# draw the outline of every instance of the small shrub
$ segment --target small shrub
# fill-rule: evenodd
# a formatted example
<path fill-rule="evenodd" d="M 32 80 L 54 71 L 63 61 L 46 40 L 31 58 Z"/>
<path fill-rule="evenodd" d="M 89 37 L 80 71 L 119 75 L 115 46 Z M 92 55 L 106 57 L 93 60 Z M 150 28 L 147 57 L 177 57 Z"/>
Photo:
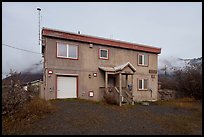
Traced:
<path fill-rule="evenodd" d="M 12 87 L 12 89 L 11 89 L 2 96 L 2 115 L 12 116 L 13 114 L 17 113 L 19 109 L 23 107 L 24 103 L 29 102 L 31 98 L 31 94 L 28 94 L 30 93 L 25 91 L 20 87 Z"/>
<path fill-rule="evenodd" d="M 24 118 L 35 117 L 39 117 L 45 114 L 53 112 L 55 109 L 53 105 L 52 106 L 50 102 L 43 99 L 38 98 L 40 97 L 35 97 L 35 98 L 31 100 L 28 104 L 25 104 L 25 105 L 21 111 L 20 111 L 18 115 L 19 115 L 19 118 L 22 118 L 20 117 Z"/>
<path fill-rule="evenodd" d="M 32 100 L 32 98 L 40 96 L 39 95 L 39 87 L 37 86 L 28 86 L 28 90 L 27 91 L 23 89 L 23 85 L 20 77 L 21 75 L 21 73 L 14 72 L 16 73 L 12 73 L 9 80 L 10 82 L 7 81 L 7 82 L 8 83 L 4 82 L 4 86 L 2 88 L 3 93 L 2 96 L 2 115 L 5 116 L 11 116 L 18 112 L 24 105 L 25 104 Z"/>
<path fill-rule="evenodd" d="M 110 95 L 105 95 L 104 98 L 106 103 L 114 105 L 117 105 L 117 101 L 115 100 L 114 96 L 109 94 Z"/>
<path fill-rule="evenodd" d="M 32 123 L 39 119 L 44 117 L 46 114 L 55 112 L 56 111 L 56 107 L 51 104 L 51 102 L 38 98 L 40 97 L 35 97 L 29 102 L 26 103 L 28 104 L 24 104 L 24 106 L 16 113 L 11 116 L 3 116 L 3 134 L 16 134 L 20 133 L 21 135 L 20 131 L 23 131 L 24 128 L 31 123 Z"/>
<path fill-rule="evenodd" d="M 181 92 L 179 93 L 184 97 L 192 97 L 198 100 L 202 100 L 202 64 L 198 65 L 194 65 L 186 66 L 183 70 L 179 70 L 175 71 L 175 78 L 177 82 L 177 84 L 176 89 Z"/>
<path fill-rule="evenodd" d="M 163 89 L 167 89 L 176 90 L 176 97 L 178 98 L 182 98 L 187 97 L 194 98 L 197 100 L 202 100 L 202 63 L 200 64 L 192 64 L 190 63 L 183 68 L 178 70 L 174 70 L 173 74 L 170 76 L 166 75 L 168 76 L 164 77 L 160 76 L 159 79 L 161 83 L 161 88 Z"/>

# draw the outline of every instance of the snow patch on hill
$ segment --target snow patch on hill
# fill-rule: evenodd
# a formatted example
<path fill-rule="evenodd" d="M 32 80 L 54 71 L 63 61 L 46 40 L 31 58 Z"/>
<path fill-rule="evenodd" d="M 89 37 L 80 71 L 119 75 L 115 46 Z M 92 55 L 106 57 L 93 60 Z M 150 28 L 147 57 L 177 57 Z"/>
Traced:
<path fill-rule="evenodd" d="M 179 57 L 168 56 L 170 57 L 160 57 L 158 63 L 158 70 L 159 74 L 163 74 L 166 67 L 166 71 L 169 73 L 171 73 L 175 70 L 184 68 L 184 67 L 189 65 L 192 64 L 202 64 L 202 57 L 198 58 L 188 59 L 177 58 Z"/>

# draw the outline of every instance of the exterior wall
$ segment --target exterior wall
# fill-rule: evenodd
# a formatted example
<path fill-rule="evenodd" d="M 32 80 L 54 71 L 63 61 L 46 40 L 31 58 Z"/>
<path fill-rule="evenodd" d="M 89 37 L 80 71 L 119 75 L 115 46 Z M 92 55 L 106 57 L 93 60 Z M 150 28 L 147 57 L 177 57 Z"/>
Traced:
<path fill-rule="evenodd" d="M 99 70 L 98 67 L 100 66 L 113 67 L 129 62 L 136 68 L 136 70 L 133 81 L 133 90 L 134 100 L 137 101 L 155 99 L 157 99 L 157 87 L 158 77 L 155 73 L 155 78 L 151 78 L 151 74 L 149 72 L 150 69 L 157 70 L 157 54 L 147 53 L 149 56 L 149 63 L 148 67 L 145 67 L 137 65 L 138 61 L 138 54 L 147 52 L 142 52 L 120 48 L 116 48 L 108 46 L 100 45 L 93 44 L 93 48 L 90 48 L 88 43 L 77 42 L 54 38 L 46 37 L 46 44 L 44 60 L 45 78 L 44 76 L 45 88 L 45 99 L 56 99 L 56 76 L 66 74 L 66 75 L 70 74 L 74 74 L 78 76 L 78 98 L 88 99 L 93 100 L 101 100 L 102 98 L 101 88 L 104 88 L 105 79 L 104 72 Z M 57 42 L 65 42 L 69 44 L 78 45 L 78 58 L 77 60 L 61 58 L 57 58 Z M 148 78 L 149 87 L 153 90 L 152 98 L 150 92 L 151 91 L 138 91 L 138 78 L 144 78 Z M 108 49 L 109 53 L 109 60 L 99 59 L 99 48 Z M 94 97 L 88 97 L 89 91 L 94 91 Z M 48 70 L 52 70 L 54 74 L 48 74 Z M 125 83 L 125 76 L 123 76 L 123 86 Z M 97 73 L 97 77 L 93 77 L 93 73 Z M 129 76 L 128 81 L 131 82 L 131 76 Z M 89 74 L 91 76 L 89 79 Z"/>

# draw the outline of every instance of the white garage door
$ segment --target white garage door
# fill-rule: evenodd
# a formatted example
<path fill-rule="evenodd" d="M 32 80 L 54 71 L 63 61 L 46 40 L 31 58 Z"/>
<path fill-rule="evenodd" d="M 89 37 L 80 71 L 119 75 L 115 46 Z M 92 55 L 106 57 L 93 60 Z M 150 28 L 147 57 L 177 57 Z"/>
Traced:
<path fill-rule="evenodd" d="M 58 76 L 57 79 L 57 98 L 77 98 L 76 84 L 77 80 L 76 82 L 76 77 L 66 77 Z"/>

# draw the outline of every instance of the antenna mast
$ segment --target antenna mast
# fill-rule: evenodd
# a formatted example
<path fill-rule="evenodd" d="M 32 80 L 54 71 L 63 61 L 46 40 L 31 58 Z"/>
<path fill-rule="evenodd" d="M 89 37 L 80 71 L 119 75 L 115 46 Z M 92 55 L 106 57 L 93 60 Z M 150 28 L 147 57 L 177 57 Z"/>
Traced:
<path fill-rule="evenodd" d="M 165 65 L 165 70 L 164 68 L 165 72 L 165 79 L 166 81 L 166 76 L 167 72 L 166 74 L 167 69 L 167 65 Z"/>
<path fill-rule="evenodd" d="M 41 41 L 40 43 L 41 39 L 41 35 L 40 32 L 41 28 L 40 23 L 40 13 L 41 9 L 39 8 L 36 9 L 39 11 L 39 47 L 40 45 Z"/>

